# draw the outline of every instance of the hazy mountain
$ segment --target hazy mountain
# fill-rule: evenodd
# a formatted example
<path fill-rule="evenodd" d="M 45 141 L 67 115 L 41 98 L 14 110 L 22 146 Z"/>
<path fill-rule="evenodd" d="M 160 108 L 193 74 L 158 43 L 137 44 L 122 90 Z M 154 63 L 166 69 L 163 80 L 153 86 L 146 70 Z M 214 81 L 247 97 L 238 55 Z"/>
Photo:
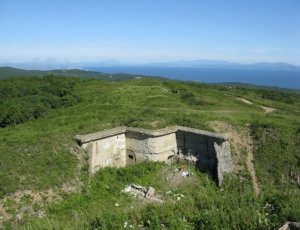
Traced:
<path fill-rule="evenodd" d="M 176 67 L 191 68 L 195 68 L 200 67 L 205 68 L 226 67 L 234 67 L 239 65 L 241 64 L 226 61 L 218 60 L 192 60 L 188 61 L 184 60 L 177 60 L 179 61 L 168 62 L 154 63 L 144 64 L 147 66 L 166 67 Z"/>
<path fill-rule="evenodd" d="M 279 62 L 277 63 L 259 62 L 260 63 L 256 63 L 248 65 L 246 66 L 248 67 L 256 69 L 266 69 L 283 70 L 300 70 L 300 66 L 288 64 L 288 63 Z"/>
<path fill-rule="evenodd" d="M 82 66 L 83 69 L 91 70 L 100 67 L 155 67 L 178 68 L 201 68 L 224 69 L 257 69 L 264 70 L 262 69 L 271 70 L 300 70 L 300 66 L 281 62 L 277 63 L 262 62 L 251 64 L 244 64 L 219 60 L 189 60 L 191 61 L 181 60 L 169 62 L 158 62 L 141 64 L 129 63 L 119 62 L 110 60 L 112 61 L 104 61 L 87 65 Z"/>
<path fill-rule="evenodd" d="M 281 62 L 277 63 L 262 62 L 251 64 L 242 64 L 238 63 L 219 60 L 193 60 L 189 61 L 177 61 L 171 62 L 153 63 L 145 64 L 148 66 L 162 67 L 166 67 L 197 68 L 218 68 L 223 69 L 221 68 L 240 69 L 248 68 L 255 69 L 266 69 L 271 70 L 269 69 L 280 70 L 299 70 L 300 72 L 300 66 L 290 64 Z"/>
<path fill-rule="evenodd" d="M 36 63 L 31 62 L 25 63 L 0 63 L 0 66 L 7 66 L 24 69 L 31 70 L 42 70 L 65 69 L 78 69 L 93 70 L 99 67 L 156 67 L 179 68 L 196 68 L 229 69 L 257 69 L 264 70 L 262 69 L 273 70 L 300 70 L 300 66 L 281 62 L 275 63 L 266 62 L 262 62 L 250 64 L 242 64 L 234 62 L 230 62 L 222 60 L 182 60 L 166 62 L 156 62 L 140 64 L 141 63 L 127 62 L 123 62 L 115 60 L 101 60 L 103 61 L 91 62 L 75 62 L 77 63 L 65 62 L 60 63 L 58 62 L 48 63 L 44 62 Z"/>

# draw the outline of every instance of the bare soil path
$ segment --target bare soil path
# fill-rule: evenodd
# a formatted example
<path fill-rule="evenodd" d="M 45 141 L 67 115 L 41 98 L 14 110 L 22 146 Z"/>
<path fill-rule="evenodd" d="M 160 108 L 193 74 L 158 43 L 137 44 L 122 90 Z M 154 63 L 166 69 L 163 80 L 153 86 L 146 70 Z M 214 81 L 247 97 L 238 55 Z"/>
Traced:
<path fill-rule="evenodd" d="M 264 108 L 265 113 L 270 113 L 276 110 L 275 108 L 263 106 L 258 106 L 261 107 L 263 110 Z"/>
<path fill-rule="evenodd" d="M 252 102 L 246 99 L 239 97 L 237 97 L 235 98 L 247 104 L 254 104 Z"/>
<path fill-rule="evenodd" d="M 260 191 L 260 190 L 257 179 L 255 170 L 254 165 L 253 145 L 252 139 L 251 139 L 249 131 L 247 131 L 247 136 L 245 139 L 246 142 L 249 142 L 244 144 L 247 150 L 247 158 L 246 163 L 248 170 L 250 173 L 252 179 L 254 191 L 256 195 L 259 195 Z"/>
<path fill-rule="evenodd" d="M 264 113 L 270 113 L 276 110 L 275 108 L 269 107 L 258 105 L 257 106 L 261 108 L 266 112 Z M 246 104 L 252 104 L 254 103 L 246 99 L 240 97 L 236 97 L 236 99 L 241 101 L 245 103 Z"/>

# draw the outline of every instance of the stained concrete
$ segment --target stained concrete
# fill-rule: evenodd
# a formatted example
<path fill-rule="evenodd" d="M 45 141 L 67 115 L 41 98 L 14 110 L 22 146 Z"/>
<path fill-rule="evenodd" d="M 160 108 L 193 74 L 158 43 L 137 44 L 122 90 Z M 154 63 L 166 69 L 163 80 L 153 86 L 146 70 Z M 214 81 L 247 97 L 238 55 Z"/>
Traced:
<path fill-rule="evenodd" d="M 176 162 L 183 162 L 194 165 L 195 167 L 212 175 L 216 182 L 220 185 L 223 179 L 223 174 L 232 172 L 234 167 L 232 159 L 230 145 L 228 141 L 228 136 L 223 134 L 179 126 L 175 126 L 162 129 L 152 130 L 128 127 L 119 127 L 109 130 L 86 135 L 77 135 L 76 140 L 83 148 L 87 150 L 89 157 L 90 172 L 94 173 L 101 168 L 109 166 L 112 167 L 122 167 L 148 160 L 153 161 L 160 161 L 169 163 Z"/>

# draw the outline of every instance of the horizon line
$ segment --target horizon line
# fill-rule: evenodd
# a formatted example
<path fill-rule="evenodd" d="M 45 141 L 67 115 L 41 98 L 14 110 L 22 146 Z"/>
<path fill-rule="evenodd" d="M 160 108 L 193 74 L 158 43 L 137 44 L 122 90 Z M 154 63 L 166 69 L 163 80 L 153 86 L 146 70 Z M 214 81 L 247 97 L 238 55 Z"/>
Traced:
<path fill-rule="evenodd" d="M 261 60 L 249 62 L 244 62 L 234 61 L 223 59 L 182 59 L 158 61 L 147 61 L 143 62 L 135 61 L 127 61 L 114 59 L 90 60 L 73 61 L 65 60 L 42 60 L 40 59 L 36 61 L 35 60 L 27 61 L 12 61 L 6 60 L 0 61 L 0 67 L 4 67 L 10 65 L 69 65 L 76 64 L 74 65 L 87 64 L 99 65 L 120 66 L 133 66 L 148 65 L 169 64 L 173 64 L 175 63 L 182 64 L 190 62 L 208 62 L 206 63 L 198 63 L 201 64 L 212 64 L 221 65 L 221 63 L 226 64 L 244 65 L 265 64 L 288 64 L 288 65 L 300 67 L 300 63 L 296 64 L 290 62 L 280 61 L 269 61 Z"/>

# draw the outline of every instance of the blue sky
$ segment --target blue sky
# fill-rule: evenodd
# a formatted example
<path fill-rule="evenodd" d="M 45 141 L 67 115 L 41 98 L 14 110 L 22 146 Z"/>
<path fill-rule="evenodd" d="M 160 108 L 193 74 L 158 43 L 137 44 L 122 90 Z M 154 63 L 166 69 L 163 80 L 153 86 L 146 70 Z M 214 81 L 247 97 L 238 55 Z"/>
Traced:
<path fill-rule="evenodd" d="M 245 63 L 250 63 L 263 61 L 274 62 L 286 62 L 300 65 L 300 0 L 170 0 L 25 0 L 0 0 L 0 62 L 46 61 L 93 62 L 110 59 L 134 63 L 165 61 L 203 59 L 224 60 Z"/>

